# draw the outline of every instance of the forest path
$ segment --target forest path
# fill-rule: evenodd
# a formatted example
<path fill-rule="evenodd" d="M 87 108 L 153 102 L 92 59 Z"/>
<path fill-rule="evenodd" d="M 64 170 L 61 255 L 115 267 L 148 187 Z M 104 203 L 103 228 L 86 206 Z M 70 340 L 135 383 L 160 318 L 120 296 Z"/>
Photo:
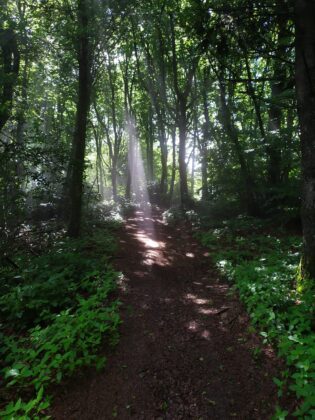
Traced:
<path fill-rule="evenodd" d="M 152 218 L 147 218 L 139 211 L 128 218 L 120 234 L 120 250 L 116 260 L 116 268 L 125 274 L 120 286 L 120 299 L 123 303 L 122 314 L 121 338 L 117 347 L 108 356 L 108 362 L 103 372 L 97 373 L 92 369 L 69 383 L 57 396 L 52 414 L 55 419 L 176 419 L 269 419 L 273 413 L 276 402 L 276 387 L 271 379 L 278 374 L 279 363 L 270 349 L 265 349 L 256 361 L 253 354 L 253 348 L 261 343 L 258 337 L 248 331 L 248 318 L 237 298 L 228 293 L 229 287 L 218 275 L 208 254 L 195 240 L 185 224 L 175 228 L 163 225 L 160 212 L 155 211 Z"/>

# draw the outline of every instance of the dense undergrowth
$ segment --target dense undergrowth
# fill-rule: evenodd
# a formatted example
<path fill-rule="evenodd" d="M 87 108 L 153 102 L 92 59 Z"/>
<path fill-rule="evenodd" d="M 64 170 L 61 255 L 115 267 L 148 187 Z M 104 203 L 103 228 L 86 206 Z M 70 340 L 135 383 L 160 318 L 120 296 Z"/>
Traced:
<path fill-rule="evenodd" d="M 227 278 L 233 282 L 252 319 L 252 323 L 257 326 L 265 341 L 277 345 L 280 356 L 286 361 L 287 369 L 282 372 L 282 377 L 274 379 L 279 388 L 279 396 L 288 390 L 295 392 L 299 402 L 298 408 L 293 414 L 298 417 L 308 419 L 315 418 L 315 344 L 314 321 L 314 291 L 309 284 L 300 284 L 298 278 L 298 267 L 300 259 L 301 238 L 297 236 L 289 236 L 283 231 L 273 228 L 272 233 L 268 233 L 268 225 L 260 220 L 245 218 L 238 218 L 231 222 L 225 222 L 218 228 L 206 231 L 200 231 L 196 234 L 204 246 L 209 247 L 219 269 Z M 288 412 L 278 408 L 276 418 L 285 418 Z"/>
<path fill-rule="evenodd" d="M 17 267 L 1 267 L 0 304 L 0 359 L 2 396 L 0 414 L 1 419 L 26 419 L 45 418 L 51 400 L 50 389 L 52 384 L 58 384 L 80 367 L 93 365 L 100 369 L 107 360 L 98 354 L 104 339 L 110 344 L 116 344 L 118 337 L 117 328 L 119 324 L 118 303 L 112 295 L 116 285 L 117 274 L 113 271 L 110 261 L 116 247 L 112 229 L 108 224 L 79 240 L 59 240 L 51 250 L 42 255 L 30 257 L 23 253 L 16 259 Z"/>

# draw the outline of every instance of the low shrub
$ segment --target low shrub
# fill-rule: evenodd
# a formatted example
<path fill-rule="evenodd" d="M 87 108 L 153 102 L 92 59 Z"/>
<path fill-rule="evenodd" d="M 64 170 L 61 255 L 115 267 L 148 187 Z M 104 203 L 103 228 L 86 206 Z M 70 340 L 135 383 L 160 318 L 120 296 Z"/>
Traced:
<path fill-rule="evenodd" d="M 70 240 L 58 244 L 47 254 L 31 259 L 18 273 L 7 269 L 0 302 L 0 312 L 2 321 L 0 326 L 1 344 L 0 351 L 1 361 L 1 371 L 7 390 L 3 409 L 0 414 L 2 419 L 23 418 L 43 418 L 51 399 L 46 394 L 47 387 L 53 383 L 59 383 L 63 378 L 72 374 L 74 370 L 83 366 L 94 365 L 100 369 L 104 364 L 106 358 L 99 356 L 99 350 L 105 337 L 110 344 L 116 344 L 118 337 L 117 329 L 119 324 L 118 303 L 110 297 L 115 288 L 117 275 L 112 269 L 109 261 L 116 247 L 112 233 L 108 230 L 102 230 L 89 237 L 74 241 Z M 18 397 L 9 402 L 13 394 Z"/>

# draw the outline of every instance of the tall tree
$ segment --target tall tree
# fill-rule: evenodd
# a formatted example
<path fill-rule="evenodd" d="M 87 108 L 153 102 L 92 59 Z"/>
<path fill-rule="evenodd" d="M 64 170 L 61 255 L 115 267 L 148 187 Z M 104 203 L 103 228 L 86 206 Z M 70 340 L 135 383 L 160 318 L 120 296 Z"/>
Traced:
<path fill-rule="evenodd" d="M 80 233 L 82 205 L 83 183 L 84 165 L 86 141 L 87 122 L 90 104 L 91 88 L 91 47 L 89 37 L 89 27 L 90 25 L 88 0 L 78 0 L 77 16 L 78 26 L 78 37 L 79 41 L 77 58 L 79 71 L 78 82 L 78 96 L 76 112 L 76 117 L 74 134 L 72 144 L 72 148 L 71 177 L 69 186 L 70 190 L 70 214 L 68 230 L 69 237 L 77 237 Z"/>
<path fill-rule="evenodd" d="M 301 136 L 302 166 L 302 205 L 301 212 L 303 229 L 304 247 L 302 262 L 302 272 L 304 276 L 315 279 L 315 24 L 315 2 L 312 0 L 295 0 L 296 58 L 295 76 L 298 107 L 298 113 L 300 124 Z"/>
<path fill-rule="evenodd" d="M 180 71 L 178 51 L 176 45 L 175 17 L 173 13 L 170 13 L 170 24 L 172 52 L 172 60 L 173 84 L 176 101 L 176 123 L 178 127 L 179 135 L 179 144 L 178 163 L 180 179 L 180 194 L 181 204 L 184 206 L 189 205 L 190 199 L 188 188 L 187 175 L 186 148 L 188 127 L 189 123 L 188 113 L 189 105 L 188 101 L 192 90 L 193 79 L 200 57 L 200 55 L 195 54 L 184 71 L 184 83 L 180 75 Z"/>
<path fill-rule="evenodd" d="M 12 103 L 14 88 L 17 80 L 19 69 L 19 54 L 16 34 L 14 30 L 10 28 L 4 29 L 0 29 L 0 74 L 1 78 L 0 87 L 0 132 L 9 119 L 12 107 Z"/>

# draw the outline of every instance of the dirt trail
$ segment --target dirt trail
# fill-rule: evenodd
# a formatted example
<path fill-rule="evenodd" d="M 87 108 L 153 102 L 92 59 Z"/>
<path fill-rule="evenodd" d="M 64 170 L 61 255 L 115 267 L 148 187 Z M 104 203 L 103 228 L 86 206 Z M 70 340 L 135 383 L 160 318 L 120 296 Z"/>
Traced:
<path fill-rule="evenodd" d="M 120 235 L 120 251 L 115 266 L 125 275 L 120 286 L 120 299 L 123 303 L 122 314 L 121 339 L 115 350 L 109 356 L 106 368 L 98 374 L 93 369 L 75 380 L 59 393 L 55 400 L 53 418 L 58 419 L 191 419 L 270 419 L 276 404 L 276 387 L 271 379 L 278 374 L 279 364 L 270 349 L 265 349 L 257 360 L 253 354 L 253 348 L 261 342 L 256 336 L 248 332 L 248 319 L 239 301 L 228 293 L 228 285 L 220 280 L 205 249 L 198 245 L 185 225 L 175 228 L 165 226 L 158 211 L 150 220 L 137 211 L 127 222 Z"/>

